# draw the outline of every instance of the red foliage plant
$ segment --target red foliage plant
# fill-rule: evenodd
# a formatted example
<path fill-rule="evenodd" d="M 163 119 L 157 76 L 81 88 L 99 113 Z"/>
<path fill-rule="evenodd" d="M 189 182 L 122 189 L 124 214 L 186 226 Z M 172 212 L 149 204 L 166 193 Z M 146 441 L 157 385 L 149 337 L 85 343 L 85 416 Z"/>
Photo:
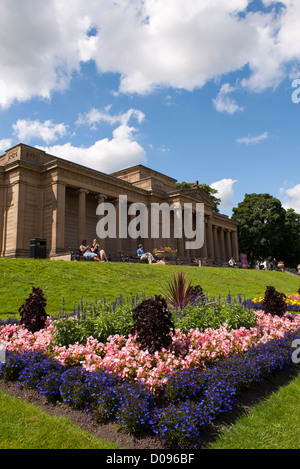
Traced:
<path fill-rule="evenodd" d="M 168 304 L 172 307 L 178 310 L 184 309 L 189 303 L 193 302 L 199 298 L 204 293 L 200 285 L 194 286 L 189 282 L 187 280 L 187 276 L 180 271 L 179 270 L 178 274 L 173 276 L 173 281 L 168 282 L 163 291 L 163 293 L 166 297 Z"/>

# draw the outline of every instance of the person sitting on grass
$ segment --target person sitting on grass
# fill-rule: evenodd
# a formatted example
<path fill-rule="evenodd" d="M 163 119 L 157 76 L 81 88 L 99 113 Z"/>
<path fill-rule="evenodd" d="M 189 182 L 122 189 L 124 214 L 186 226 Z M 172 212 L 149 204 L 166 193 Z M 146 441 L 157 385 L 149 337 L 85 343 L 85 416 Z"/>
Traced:
<path fill-rule="evenodd" d="M 144 245 L 140 244 L 137 251 L 137 255 L 140 259 L 141 260 L 147 260 L 149 264 L 153 264 L 151 263 L 155 261 L 155 260 L 151 253 L 149 252 L 144 253 L 143 246 Z"/>
<path fill-rule="evenodd" d="M 229 261 L 229 266 L 232 267 L 237 268 L 237 265 L 233 257 L 231 257 L 231 259 Z"/>
<path fill-rule="evenodd" d="M 79 249 L 80 249 L 81 254 L 88 260 L 100 261 L 100 259 L 96 253 L 92 252 L 90 247 L 91 246 L 87 245 L 87 240 L 83 240 L 81 245 Z"/>
<path fill-rule="evenodd" d="M 93 243 L 91 249 L 92 252 L 97 254 L 101 261 L 108 262 L 108 260 L 105 252 L 102 248 L 101 250 L 100 247 L 98 243 L 96 237 L 93 241 Z"/>

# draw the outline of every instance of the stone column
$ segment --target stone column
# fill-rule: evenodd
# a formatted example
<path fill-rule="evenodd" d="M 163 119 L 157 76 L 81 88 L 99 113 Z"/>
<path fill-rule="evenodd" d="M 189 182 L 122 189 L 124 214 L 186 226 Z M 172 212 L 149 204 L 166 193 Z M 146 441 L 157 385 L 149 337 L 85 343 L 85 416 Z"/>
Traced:
<path fill-rule="evenodd" d="M 233 255 L 237 263 L 239 261 L 239 257 L 238 240 L 237 231 L 232 231 L 232 237 L 233 251 Z"/>
<path fill-rule="evenodd" d="M 2 186 L 0 190 L 0 256 L 2 257 L 4 254 L 5 249 L 6 227 L 7 204 L 7 187 Z"/>
<path fill-rule="evenodd" d="M 119 198 L 118 198 L 116 199 L 115 199 L 113 203 L 114 203 L 116 211 L 116 232 L 115 251 L 115 255 L 118 259 L 119 257 L 119 251 L 123 250 L 122 249 L 122 240 L 119 235 L 120 231 L 120 222 L 119 218 L 120 214 L 120 207 Z"/>
<path fill-rule="evenodd" d="M 88 193 L 88 191 L 82 188 L 78 190 L 78 227 L 78 231 L 79 243 L 80 245 L 85 238 L 86 240 L 86 196 Z"/>
<path fill-rule="evenodd" d="M 214 247 L 213 240 L 212 221 L 212 217 L 210 214 L 207 218 L 207 242 L 208 258 L 212 260 L 214 259 Z"/>
<path fill-rule="evenodd" d="M 185 256 L 185 245 L 184 234 L 182 231 L 182 235 L 177 241 L 177 251 L 178 256 Z"/>
<path fill-rule="evenodd" d="M 200 258 L 203 259 L 207 258 L 207 222 L 208 221 L 204 220 L 204 243 L 200 250 Z"/>
<path fill-rule="evenodd" d="M 215 259 L 218 260 L 220 259 L 219 251 L 218 234 L 218 227 L 215 225 L 213 225 L 213 233 L 214 251 Z"/>
<path fill-rule="evenodd" d="M 151 237 L 151 219 L 152 221 L 151 214 L 151 203 L 148 203 L 147 205 L 148 217 L 148 236 L 144 241 L 145 246 L 144 247 L 147 251 L 152 253 L 153 250 L 155 246 L 154 245 L 154 241 Z"/>
<path fill-rule="evenodd" d="M 52 219 L 52 238 L 50 255 L 54 255 L 65 251 L 65 194 L 66 188 L 65 184 L 57 181 L 53 183 L 52 188 L 54 199 L 54 203 Z"/>
<path fill-rule="evenodd" d="M 106 197 L 106 196 L 102 194 L 98 194 L 97 196 L 96 194 L 97 206 L 101 204 L 105 203 Z M 106 238 L 102 238 L 99 240 L 100 248 L 101 249 L 105 250 L 106 246 Z M 103 216 L 97 215 L 98 220 L 96 221 L 100 221 L 99 220 Z"/>
<path fill-rule="evenodd" d="M 17 256 L 22 254 L 24 249 L 25 249 L 24 242 L 24 230 L 25 208 L 26 186 L 26 184 L 20 181 L 19 180 L 18 189 L 18 200 L 17 204 L 18 210 L 17 215 L 17 219 L 16 242 L 16 254 Z M 28 247 L 27 245 L 27 249 L 28 251 Z"/>
<path fill-rule="evenodd" d="M 193 249 L 189 251 L 190 253 L 191 259 L 196 258 L 201 256 L 198 255 L 199 251 L 200 250 L 195 249 Z M 192 213 L 193 213 L 192 217 L 193 223 L 193 230 L 195 230 L 196 224 L 196 212 L 194 208 Z"/>
<path fill-rule="evenodd" d="M 223 227 L 222 227 L 220 231 L 221 245 L 221 257 L 222 261 L 226 261 L 227 260 L 226 257 L 225 240 L 224 231 L 225 231 Z"/>
<path fill-rule="evenodd" d="M 128 232 L 128 236 L 130 237 L 130 251 L 134 253 L 138 252 L 137 251 L 139 242 L 138 241 L 136 238 L 131 237 L 129 233 Z M 128 216 L 129 218 L 128 225 L 133 219 L 134 221 L 135 215 L 130 215 Z"/>
<path fill-rule="evenodd" d="M 37 227 L 38 237 L 43 237 L 43 228 L 44 208 L 44 189 L 42 186 L 39 191 L 38 209 L 37 220 Z"/>
<path fill-rule="evenodd" d="M 228 229 L 224 231 L 226 231 L 226 240 L 227 256 L 228 260 L 230 259 L 233 254 L 232 253 L 231 237 L 231 233 L 229 229 Z"/>

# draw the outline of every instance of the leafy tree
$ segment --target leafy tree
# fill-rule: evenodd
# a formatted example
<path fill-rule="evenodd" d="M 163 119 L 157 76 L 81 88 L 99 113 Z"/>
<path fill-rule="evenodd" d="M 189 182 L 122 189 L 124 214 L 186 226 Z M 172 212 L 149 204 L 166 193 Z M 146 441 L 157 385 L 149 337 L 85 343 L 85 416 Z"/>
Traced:
<path fill-rule="evenodd" d="M 238 228 L 239 246 L 240 252 L 247 254 L 251 263 L 260 258 L 266 258 L 271 256 L 284 261 L 287 257 L 286 246 L 286 211 L 282 206 L 280 201 L 269 194 L 246 194 L 243 202 L 239 203 L 237 208 L 233 208 L 233 214 L 232 218 L 239 223 Z"/>
<path fill-rule="evenodd" d="M 286 261 L 290 266 L 295 267 L 300 263 L 300 214 L 296 213 L 293 209 L 287 209 L 285 219 L 285 257 Z"/>
<path fill-rule="evenodd" d="M 211 198 L 215 205 L 214 206 L 213 211 L 217 213 L 219 212 L 218 205 L 220 204 L 221 200 L 222 199 L 217 198 L 216 195 L 218 192 L 217 190 L 213 188 L 206 184 L 199 184 L 198 181 L 195 183 L 188 183 L 186 182 L 176 183 L 176 188 L 183 190 L 192 189 L 193 187 L 197 187 L 207 194 L 207 195 Z"/>

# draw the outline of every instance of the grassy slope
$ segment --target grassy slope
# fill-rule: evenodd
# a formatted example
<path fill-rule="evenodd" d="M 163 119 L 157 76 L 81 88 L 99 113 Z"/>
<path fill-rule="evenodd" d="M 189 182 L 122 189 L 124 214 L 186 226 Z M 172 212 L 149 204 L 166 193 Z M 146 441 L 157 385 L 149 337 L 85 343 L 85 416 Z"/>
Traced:
<path fill-rule="evenodd" d="M 300 384 L 300 375 L 288 385 L 281 388 L 276 392 L 272 393 L 268 399 L 262 401 L 253 407 L 249 412 L 242 415 L 232 427 L 227 428 L 217 439 L 214 443 L 208 446 L 209 449 L 300 449 L 300 433 L 299 426 L 300 404 L 299 396 Z"/>
<path fill-rule="evenodd" d="M 28 296 L 33 286 L 42 288 L 47 300 L 47 313 L 52 314 L 62 310 L 63 297 L 66 305 L 66 310 L 71 312 L 79 303 L 82 297 L 85 301 L 92 302 L 95 298 L 113 300 L 121 294 L 125 297 L 144 293 L 148 296 L 160 293 L 163 285 L 172 278 L 172 275 L 180 270 L 186 272 L 193 284 L 200 284 L 209 297 L 218 297 L 220 293 L 222 298 L 226 300 L 229 290 L 233 297 L 239 293 L 248 298 L 263 295 L 267 285 L 273 285 L 278 291 L 286 293 L 296 293 L 300 285 L 300 279 L 280 272 L 270 272 L 251 270 L 220 268 L 170 266 L 139 264 L 117 263 L 72 262 L 25 259 L 0 259 L 0 317 L 17 313 L 18 309 Z"/>
<path fill-rule="evenodd" d="M 57 261 L 0 259 L 0 317 L 15 313 L 31 291 L 31 286 L 40 286 L 44 291 L 48 302 L 47 313 L 61 311 L 63 296 L 69 311 L 79 303 L 81 298 L 92 302 L 97 296 L 101 300 L 104 296 L 110 301 L 120 294 L 127 296 L 138 293 L 152 294 L 159 293 L 162 285 L 178 270 L 186 271 L 193 284 L 200 284 L 210 297 L 220 295 L 226 299 L 229 290 L 234 297 L 239 293 L 248 297 L 263 295 L 267 285 L 274 285 L 279 292 L 295 293 L 300 285 L 299 278 L 277 272 L 269 272 L 228 269 L 183 267 L 154 265 L 73 263 Z M 227 440 L 220 439 L 212 447 L 226 448 L 271 447 L 297 448 L 297 428 L 290 429 L 291 423 L 295 421 L 294 412 L 299 393 L 299 379 L 292 384 L 291 391 L 283 390 L 288 396 L 279 396 L 280 402 L 264 402 L 264 409 L 255 409 L 255 415 L 244 416 L 238 427 L 234 426 L 227 435 Z M 49 439 L 49 434 L 57 435 L 56 439 L 47 443 L 47 448 L 80 448 L 105 447 L 104 443 L 95 442 L 85 438 L 78 429 L 66 439 L 65 422 L 54 421 L 55 431 L 51 430 L 52 422 L 46 424 L 43 416 L 28 416 L 24 409 L 15 408 L 9 399 L 0 394 L 0 412 L 7 417 L 0 420 L 8 422 L 7 415 L 14 414 L 13 409 L 17 409 L 17 421 L 21 413 L 24 418 L 21 423 L 26 429 L 26 435 L 22 434 L 23 429 L 18 427 L 17 423 L 12 423 L 12 427 L 0 430 L 1 435 L 9 433 L 9 440 L 0 439 L 0 448 L 41 447 L 41 441 Z M 287 419 L 287 405 L 291 406 L 291 417 Z M 240 437 L 247 430 L 249 434 L 245 436 L 245 441 L 241 442 Z M 254 422 L 254 417 L 258 419 L 251 428 L 250 423 Z M 266 416 L 271 417 L 266 425 Z M 279 418 L 284 418 L 279 426 Z M 62 429 L 62 433 L 57 434 L 58 430 Z M 272 439 L 268 438 L 272 432 Z M 113 444 L 107 447 L 114 448 Z M 259 433 L 260 428 L 263 434 Z"/>
<path fill-rule="evenodd" d="M 111 449 L 118 448 L 118 446 L 95 437 L 72 424 L 69 419 L 53 417 L 46 414 L 39 408 L 19 399 L 11 397 L 0 391 L 0 449 Z"/>

